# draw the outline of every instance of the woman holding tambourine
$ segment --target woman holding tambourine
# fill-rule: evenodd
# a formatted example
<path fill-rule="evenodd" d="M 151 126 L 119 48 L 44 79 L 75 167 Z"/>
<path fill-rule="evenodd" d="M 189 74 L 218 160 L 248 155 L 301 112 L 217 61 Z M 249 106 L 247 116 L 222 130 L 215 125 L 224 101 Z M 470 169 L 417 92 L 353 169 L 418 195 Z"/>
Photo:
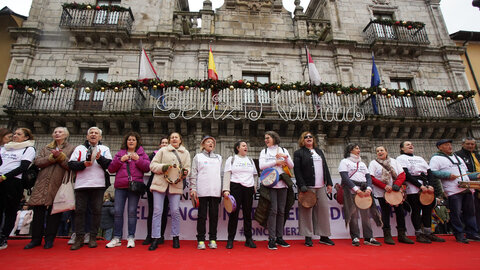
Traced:
<path fill-rule="evenodd" d="M 431 230 L 432 214 L 432 210 L 435 206 L 433 182 L 433 175 L 427 162 L 422 157 L 414 155 L 414 147 L 411 141 L 403 141 L 400 145 L 400 151 L 401 155 L 396 158 L 397 162 L 402 166 L 406 176 L 407 190 L 406 188 L 407 197 L 407 201 L 411 207 L 411 220 L 415 230 L 416 241 L 422 243 L 441 242 L 445 242 L 445 240 L 434 235 Z"/>
<path fill-rule="evenodd" d="M 358 144 L 351 143 L 346 146 L 344 153 L 344 159 L 340 162 L 338 170 L 342 179 L 341 181 L 344 192 L 344 211 L 346 226 L 348 223 L 353 246 L 360 246 L 360 232 L 358 224 L 358 213 L 360 213 L 364 239 L 364 245 L 380 246 L 381 245 L 373 236 L 373 232 L 370 224 L 369 215 L 371 214 L 378 227 L 382 224 L 378 211 L 372 197 L 372 180 L 368 169 L 364 162 L 362 162 L 360 155 L 360 149 Z"/>
<path fill-rule="evenodd" d="M 390 224 L 391 207 L 393 206 L 396 216 L 398 236 L 398 242 L 409 244 L 414 244 L 414 242 L 406 236 L 405 218 L 403 204 L 403 194 L 400 188 L 405 180 L 405 174 L 401 166 L 397 163 L 395 159 L 388 157 L 387 149 L 383 146 L 376 147 L 376 159 L 370 162 L 369 169 L 374 187 L 373 191 L 374 195 L 378 200 L 380 204 L 382 217 L 384 238 L 384 242 L 387 244 L 394 245 L 395 243 L 392 238 Z"/>
<path fill-rule="evenodd" d="M 287 184 L 284 180 L 289 180 L 291 181 L 289 175 L 287 179 L 285 179 L 283 175 L 290 174 L 290 169 L 294 167 L 294 165 L 288 151 L 284 148 L 279 146 L 280 138 L 276 132 L 272 131 L 267 131 L 264 138 L 267 148 L 261 151 L 259 159 L 259 168 L 265 172 L 271 168 L 280 176 L 278 182 L 274 182 L 268 186 L 269 189 L 270 205 L 267 223 L 269 238 L 268 248 L 272 250 L 277 249 L 277 244 L 283 247 L 287 247 L 291 246 L 283 240 L 283 235 L 285 220 L 284 221 L 287 199 Z M 261 184 L 265 186 L 265 181 Z"/>
<path fill-rule="evenodd" d="M 214 152 L 216 141 L 212 136 L 205 136 L 201 142 L 201 153 L 196 154 L 192 162 L 192 169 L 189 177 L 191 190 L 190 195 L 194 198 L 198 198 L 199 204 L 198 208 L 197 231 L 197 249 L 205 249 L 206 225 L 207 213 L 208 211 L 209 229 L 209 242 L 208 247 L 211 249 L 216 249 L 218 215 L 219 205 L 221 200 L 222 186 L 221 171 L 222 157 Z"/>
<path fill-rule="evenodd" d="M 331 194 L 333 185 L 325 157 L 322 150 L 318 148 L 316 139 L 311 132 L 306 131 L 301 134 L 298 143 L 300 149 L 294 152 L 294 169 L 297 187 L 299 190 L 299 199 L 301 194 L 305 194 L 312 193 L 316 198 L 316 202 L 314 206 L 308 208 L 304 207 L 302 203 L 299 203 L 299 234 L 305 236 L 305 245 L 309 247 L 313 246 L 312 237 L 314 235 L 320 236 L 320 243 L 327 245 L 334 245 L 333 241 L 328 238 L 331 234 L 330 228 L 329 209 L 327 193 Z"/>
<path fill-rule="evenodd" d="M 229 201 L 230 196 L 233 196 L 236 206 L 229 216 L 228 227 L 228 236 L 226 248 L 231 250 L 233 247 L 233 243 L 237 229 L 239 210 L 242 208 L 244 223 L 244 229 L 243 229 L 246 240 L 245 245 L 250 248 L 257 248 L 252 238 L 252 211 L 253 197 L 256 191 L 257 183 L 257 170 L 252 159 L 247 156 L 248 147 L 246 141 L 239 141 L 234 144 L 234 151 L 235 155 L 228 158 L 225 163 L 223 185 L 223 192 L 225 199 L 225 203 Z"/>
<path fill-rule="evenodd" d="M 171 235 L 173 238 L 173 248 L 179 248 L 180 219 L 181 217 L 179 207 L 180 200 L 183 193 L 183 179 L 188 175 L 191 164 L 189 151 L 184 147 L 181 135 L 176 132 L 172 132 L 169 137 L 169 145 L 160 149 L 156 154 L 150 165 L 150 170 L 155 174 L 150 189 L 153 194 L 154 209 L 152 221 L 152 238 L 153 240 L 148 250 L 155 250 L 160 242 L 161 238 L 162 213 L 164 205 L 165 197 L 168 196 L 170 207 L 170 212 L 172 220 L 171 225 L 172 226 Z"/>

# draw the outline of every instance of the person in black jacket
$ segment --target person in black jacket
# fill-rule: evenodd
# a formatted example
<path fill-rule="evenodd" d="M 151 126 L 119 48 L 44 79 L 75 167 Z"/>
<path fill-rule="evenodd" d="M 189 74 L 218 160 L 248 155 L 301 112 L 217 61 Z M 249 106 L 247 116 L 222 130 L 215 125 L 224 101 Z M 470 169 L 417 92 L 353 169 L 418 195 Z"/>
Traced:
<path fill-rule="evenodd" d="M 476 140 L 471 137 L 467 137 L 462 140 L 462 149 L 454 153 L 463 159 L 468 169 L 468 172 L 480 172 L 480 155 L 476 149 Z M 476 221 L 478 230 L 480 231 L 480 194 L 479 190 L 475 190 L 474 198 L 474 202 Z"/>
<path fill-rule="evenodd" d="M 298 142 L 300 149 L 294 152 L 294 169 L 297 187 L 300 192 L 312 192 L 316 194 L 317 202 L 313 208 L 306 208 L 299 204 L 299 234 L 305 236 L 305 245 L 309 247 L 313 246 L 312 237 L 314 235 L 320 236 L 320 243 L 327 245 L 334 245 L 333 241 L 329 239 L 330 234 L 329 209 L 327 194 L 332 194 L 332 181 L 323 151 L 318 148 L 316 139 L 311 132 L 306 131 L 301 134 Z"/>

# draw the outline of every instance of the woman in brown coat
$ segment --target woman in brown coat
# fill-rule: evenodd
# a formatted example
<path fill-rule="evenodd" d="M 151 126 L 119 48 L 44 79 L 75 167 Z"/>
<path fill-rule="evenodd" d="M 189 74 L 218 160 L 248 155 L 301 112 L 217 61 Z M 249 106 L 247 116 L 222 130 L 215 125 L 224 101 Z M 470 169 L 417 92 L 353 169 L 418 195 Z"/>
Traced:
<path fill-rule="evenodd" d="M 40 245 L 45 234 L 45 241 L 44 248 L 47 249 L 53 247 L 53 242 L 57 232 L 61 218 L 62 213 L 51 215 L 53 201 L 58 190 L 62 182 L 64 174 L 68 168 L 68 161 L 75 147 L 67 142 L 69 133 L 66 127 L 56 127 L 52 135 L 53 141 L 44 147 L 38 154 L 34 162 L 36 166 L 41 169 L 39 173 L 31 196 L 27 204 L 33 207 L 34 214 L 32 224 L 32 241 L 26 245 L 23 249 L 30 249 Z M 44 230 L 45 216 L 47 212 L 46 225 Z"/>

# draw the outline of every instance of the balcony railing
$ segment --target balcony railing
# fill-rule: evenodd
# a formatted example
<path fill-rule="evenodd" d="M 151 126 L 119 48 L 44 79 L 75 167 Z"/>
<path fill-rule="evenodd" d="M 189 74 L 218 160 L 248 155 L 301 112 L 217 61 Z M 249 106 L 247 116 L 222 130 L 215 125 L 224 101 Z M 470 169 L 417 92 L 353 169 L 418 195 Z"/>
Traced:
<path fill-rule="evenodd" d="M 114 29 L 127 32 L 129 34 L 131 31 L 134 19 L 131 9 L 124 11 L 113 11 L 105 10 L 87 9 L 87 10 L 68 8 L 64 7 L 63 10 L 60 23 L 60 27 L 74 29 L 106 29 L 110 30 Z"/>
<path fill-rule="evenodd" d="M 33 111 L 42 113 L 57 112 L 76 112 L 120 113 L 136 111 L 151 111 L 156 116 L 190 119 L 190 118 L 241 119 L 248 119 L 254 121 L 260 119 L 282 119 L 286 121 L 311 121 L 315 120 L 328 121 L 363 121 L 367 115 L 373 115 L 372 102 L 365 96 L 356 94 L 338 96 L 334 93 L 326 93 L 322 96 L 315 95 L 307 96 L 303 92 L 293 91 L 265 91 L 261 89 L 239 88 L 231 90 L 227 89 L 212 93 L 212 89 L 207 89 L 203 92 L 196 88 L 182 91 L 173 87 L 162 90 L 145 91 L 134 88 L 125 88 L 117 93 L 110 90 L 103 92 L 92 92 L 87 95 L 81 90 L 77 90 L 70 88 L 56 88 L 42 94 L 39 90 L 31 93 L 12 91 L 6 107 L 8 111 L 26 112 Z M 478 118 L 478 113 L 472 99 L 466 99 L 459 101 L 436 100 L 435 98 L 419 96 L 388 97 L 381 95 L 376 96 L 379 115 L 397 118 L 411 117 L 415 118 L 464 119 Z"/>
<path fill-rule="evenodd" d="M 201 14 L 198 12 L 176 11 L 175 11 L 173 16 L 174 20 L 174 31 L 182 33 L 186 35 L 192 34 L 201 32 L 200 31 L 201 27 L 199 27 L 199 21 L 201 18 Z"/>
<path fill-rule="evenodd" d="M 394 41 L 402 43 L 425 44 L 430 44 L 425 27 L 415 28 L 410 29 L 402 25 L 390 25 L 377 22 L 373 21 L 370 21 L 363 31 L 366 35 L 368 43 L 371 44 L 377 41 Z"/>

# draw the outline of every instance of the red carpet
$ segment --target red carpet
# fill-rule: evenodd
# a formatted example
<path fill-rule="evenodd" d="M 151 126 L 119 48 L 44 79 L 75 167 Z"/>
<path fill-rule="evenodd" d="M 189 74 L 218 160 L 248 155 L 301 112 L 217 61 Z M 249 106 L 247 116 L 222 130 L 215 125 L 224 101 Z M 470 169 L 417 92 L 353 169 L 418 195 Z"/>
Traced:
<path fill-rule="evenodd" d="M 130 249 L 126 249 L 126 240 L 121 247 L 110 249 L 105 248 L 106 241 L 98 241 L 99 247 L 91 249 L 86 246 L 76 251 L 70 251 L 66 239 L 56 239 L 54 247 L 49 250 L 44 250 L 42 246 L 29 250 L 22 249 L 30 240 L 8 240 L 8 249 L 0 250 L 1 269 L 46 269 L 50 270 L 59 269 L 187 269 L 253 269 L 310 269 L 454 269 L 480 269 L 480 242 L 472 242 L 468 244 L 456 243 L 452 236 L 445 236 L 447 243 L 421 244 L 417 243 L 413 245 L 399 244 L 392 246 L 383 245 L 379 247 L 364 246 L 356 247 L 351 246 L 350 240 L 335 240 L 335 246 L 326 246 L 314 241 L 314 247 L 305 247 L 302 240 L 290 240 L 291 248 L 280 248 L 274 251 L 268 250 L 266 241 L 257 241 L 258 249 L 250 249 L 243 246 L 244 242 L 235 242 L 233 250 L 226 250 L 226 241 L 218 241 L 218 250 L 196 250 L 196 241 L 180 241 L 181 249 L 175 249 L 171 247 L 171 241 L 167 241 L 155 251 L 147 251 L 148 246 L 142 246 L 140 241 L 136 241 L 137 247 Z"/>

